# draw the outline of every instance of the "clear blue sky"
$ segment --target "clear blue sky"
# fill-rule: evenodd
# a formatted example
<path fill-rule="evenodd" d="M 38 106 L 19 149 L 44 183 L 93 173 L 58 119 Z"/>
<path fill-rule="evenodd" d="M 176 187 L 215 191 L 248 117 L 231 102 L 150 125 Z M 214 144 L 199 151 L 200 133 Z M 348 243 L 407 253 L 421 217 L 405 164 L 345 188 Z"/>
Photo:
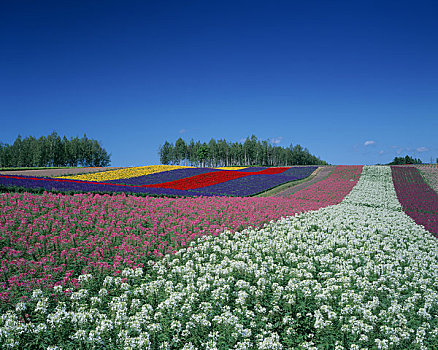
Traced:
<path fill-rule="evenodd" d="M 438 3 L 434 1 L 204 1 L 33 1 L 1 1 L 0 9 L 0 141 L 11 144 L 18 135 L 39 137 L 55 131 L 70 138 L 84 135 L 99 141 L 112 155 L 112 165 L 119 166 L 159 164 L 158 147 L 166 140 L 174 142 L 180 137 L 208 142 L 212 138 L 239 141 L 253 134 L 263 140 L 268 139 L 281 146 L 300 144 L 331 164 L 364 164 L 387 163 L 396 156 L 408 154 L 427 162 L 438 157 Z"/>

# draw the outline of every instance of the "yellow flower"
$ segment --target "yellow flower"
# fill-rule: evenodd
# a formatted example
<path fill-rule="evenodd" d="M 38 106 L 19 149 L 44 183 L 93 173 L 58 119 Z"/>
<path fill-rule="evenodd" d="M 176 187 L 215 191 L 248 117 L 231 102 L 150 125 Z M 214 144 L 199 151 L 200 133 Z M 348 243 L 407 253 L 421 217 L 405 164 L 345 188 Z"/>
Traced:
<path fill-rule="evenodd" d="M 245 169 L 248 167 L 219 167 L 215 169 L 226 170 L 238 170 Z"/>
<path fill-rule="evenodd" d="M 172 170 L 177 169 L 188 168 L 192 168 L 188 166 L 160 165 L 153 165 L 151 166 L 131 167 L 127 168 L 87 174 L 67 176 L 60 176 L 59 178 L 71 179 L 89 181 L 99 181 L 97 182 L 112 180 L 123 179 L 141 176 Z"/>

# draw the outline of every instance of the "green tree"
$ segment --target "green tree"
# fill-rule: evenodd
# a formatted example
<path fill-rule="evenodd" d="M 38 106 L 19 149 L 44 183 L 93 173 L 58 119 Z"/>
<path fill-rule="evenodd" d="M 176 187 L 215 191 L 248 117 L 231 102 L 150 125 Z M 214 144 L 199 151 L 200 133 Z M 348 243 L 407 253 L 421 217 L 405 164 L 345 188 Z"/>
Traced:
<path fill-rule="evenodd" d="M 0 167 L 7 167 L 8 165 L 7 153 L 8 145 L 4 143 L 0 142 Z"/>
<path fill-rule="evenodd" d="M 11 147 L 10 154 L 11 159 L 11 163 L 14 164 L 19 167 L 23 166 L 21 162 L 20 156 L 22 145 L 22 140 L 21 135 L 18 135 L 17 139 L 14 142 Z"/>
<path fill-rule="evenodd" d="M 74 166 L 74 167 L 78 166 L 80 160 L 81 154 L 81 143 L 78 137 L 75 137 L 70 140 L 67 147 L 68 149 L 69 160 L 68 163 L 69 166 Z"/>
<path fill-rule="evenodd" d="M 205 166 L 205 162 L 208 158 L 209 154 L 209 149 L 207 144 L 205 143 L 204 143 L 198 148 L 197 152 L 198 158 L 201 165 L 202 166 L 204 167 Z"/>
<path fill-rule="evenodd" d="M 53 141 L 54 141 L 53 146 L 53 164 L 58 167 L 67 165 L 66 164 L 66 158 L 64 146 L 61 138 L 58 134 L 56 136 Z"/>
<path fill-rule="evenodd" d="M 99 142 L 87 138 L 85 134 L 81 140 L 77 138 L 69 140 L 64 136 L 62 139 L 55 131 L 46 137 L 42 135 L 38 140 L 32 136 L 22 139 L 19 134 L 12 146 L 2 143 L 0 155 L 1 166 L 18 167 L 24 166 L 28 167 L 35 166 L 63 166 L 68 165 L 73 166 L 77 166 L 78 164 L 90 166 L 108 166 L 110 163 L 110 156 Z"/>
<path fill-rule="evenodd" d="M 195 143 L 193 139 L 192 138 L 187 146 L 187 155 L 190 166 L 194 166 L 192 165 L 195 164 L 197 157 L 195 150 Z"/>
<path fill-rule="evenodd" d="M 271 142 L 258 140 L 255 135 L 247 137 L 243 144 L 238 142 L 230 143 L 223 139 L 216 140 L 212 138 L 208 144 L 199 141 L 195 142 L 192 138 L 188 145 L 180 137 L 174 146 L 166 141 L 167 148 L 160 147 L 159 151 L 161 164 L 179 163 L 184 160 L 194 166 L 206 165 L 214 167 L 221 166 L 251 166 L 255 165 L 272 166 L 307 165 L 324 165 L 328 164 L 310 153 L 308 149 L 304 148 L 300 145 L 293 146 L 292 144 L 287 148 L 277 146 L 273 146 Z M 205 151 L 200 151 L 205 146 L 209 150 L 205 156 Z"/>
<path fill-rule="evenodd" d="M 161 164 L 168 165 L 170 164 L 171 160 L 171 156 L 172 148 L 171 144 L 167 141 L 165 141 L 165 142 L 162 146 L 161 145 L 159 150 L 160 160 Z"/>
<path fill-rule="evenodd" d="M 179 164 L 187 158 L 187 147 L 184 140 L 181 138 L 180 138 L 176 141 L 174 150 L 175 156 L 174 156 L 176 164 Z"/>
<path fill-rule="evenodd" d="M 413 158 L 407 155 L 404 157 L 395 157 L 394 160 L 388 165 L 398 165 L 415 164 L 420 164 L 423 162 L 419 159 Z"/>
<path fill-rule="evenodd" d="M 230 147 L 226 140 L 220 138 L 217 142 L 217 156 L 219 161 L 219 165 L 222 166 L 228 166 L 230 161 L 229 158 Z"/>
<path fill-rule="evenodd" d="M 97 167 L 105 167 L 110 165 L 110 156 L 101 146 L 98 141 L 94 140 L 92 140 L 92 146 L 91 144 L 92 152 L 92 166 Z"/>
<path fill-rule="evenodd" d="M 219 151 L 218 146 L 216 140 L 212 138 L 209 142 L 208 145 L 209 165 L 209 166 L 216 167 L 219 165 Z"/>

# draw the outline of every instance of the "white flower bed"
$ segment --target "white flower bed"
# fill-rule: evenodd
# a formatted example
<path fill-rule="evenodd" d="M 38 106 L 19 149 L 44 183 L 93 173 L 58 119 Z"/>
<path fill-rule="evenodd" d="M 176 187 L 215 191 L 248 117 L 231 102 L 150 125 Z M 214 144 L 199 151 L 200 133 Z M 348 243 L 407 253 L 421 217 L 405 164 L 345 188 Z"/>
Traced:
<path fill-rule="evenodd" d="M 260 230 L 246 230 L 240 233 L 226 233 L 218 237 L 202 237 L 196 247 L 182 250 L 175 255 L 167 256 L 142 274 L 142 270 L 126 271 L 121 278 L 106 278 L 102 285 L 89 275 L 82 278 L 82 288 L 55 304 L 48 294 L 35 292 L 33 300 L 17 305 L 16 309 L 0 316 L 0 342 L 2 348 L 26 349 L 34 342 L 51 349 L 106 349 L 391 349 L 438 349 L 438 244 L 436 239 L 402 212 L 393 187 L 389 167 L 365 167 L 361 179 L 342 204 L 274 222 Z M 18 321 L 26 312 L 33 318 L 32 324 Z"/>

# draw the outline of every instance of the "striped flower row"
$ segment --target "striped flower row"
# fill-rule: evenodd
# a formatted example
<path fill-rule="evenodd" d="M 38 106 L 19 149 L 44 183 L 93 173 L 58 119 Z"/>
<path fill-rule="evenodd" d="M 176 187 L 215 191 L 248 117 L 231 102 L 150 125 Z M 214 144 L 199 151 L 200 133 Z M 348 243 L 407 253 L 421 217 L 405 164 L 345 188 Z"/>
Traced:
<path fill-rule="evenodd" d="M 187 166 L 161 165 L 152 165 L 154 166 L 149 166 L 131 167 L 114 170 L 107 171 L 103 172 L 86 174 L 66 176 L 58 177 L 61 178 L 88 181 L 95 181 L 99 182 L 111 180 L 122 179 L 151 174 L 177 169 L 191 168 Z"/>
<path fill-rule="evenodd" d="M 397 195 L 400 202 L 406 213 L 415 220 L 415 222 L 423 226 L 438 237 L 438 194 L 424 180 L 416 167 L 408 167 L 392 166 L 392 175 Z"/>
<path fill-rule="evenodd" d="M 101 173 L 75 176 L 71 178 L 45 178 L 21 176 L 0 175 L 0 185 L 7 187 L 15 186 L 53 191 L 100 192 L 118 192 L 157 195 L 192 196 L 248 196 L 260 193 L 278 185 L 310 176 L 316 167 L 265 168 L 259 169 L 249 168 L 254 171 L 240 170 L 219 170 L 208 168 L 183 168 L 162 170 L 166 168 L 156 166 L 136 172 L 129 172 L 130 168 Z M 94 181 L 87 181 L 76 179 L 85 176 L 108 179 L 104 182 Z M 147 169 L 148 175 L 133 176 L 137 174 L 143 174 Z M 120 178 L 123 174 L 132 177 Z M 247 178 L 242 183 L 238 178 Z M 216 185 L 226 183 L 225 187 Z M 107 173 L 113 173 L 110 177 Z"/>

